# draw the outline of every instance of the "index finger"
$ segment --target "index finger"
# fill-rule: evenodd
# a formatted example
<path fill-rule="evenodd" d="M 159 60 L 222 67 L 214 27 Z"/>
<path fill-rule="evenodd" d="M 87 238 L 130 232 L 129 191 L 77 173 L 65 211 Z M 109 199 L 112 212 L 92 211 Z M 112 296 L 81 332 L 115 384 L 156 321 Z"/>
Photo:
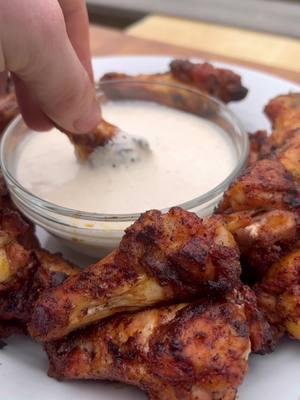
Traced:
<path fill-rule="evenodd" d="M 91 57 L 89 41 L 89 23 L 87 11 L 86 6 L 84 0 L 58 0 L 62 10 L 64 17 L 68 36 L 73 47 L 76 53 L 82 64 L 88 73 L 93 82 L 93 74 L 91 62 Z"/>

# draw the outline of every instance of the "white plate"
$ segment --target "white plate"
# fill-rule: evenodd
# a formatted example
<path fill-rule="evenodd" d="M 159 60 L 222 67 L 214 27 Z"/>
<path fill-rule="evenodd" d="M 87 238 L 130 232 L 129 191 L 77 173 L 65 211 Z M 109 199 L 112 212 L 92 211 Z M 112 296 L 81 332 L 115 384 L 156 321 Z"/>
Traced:
<path fill-rule="evenodd" d="M 26 338 L 14 338 L 8 340 L 8 346 L 0 351 L 0 400 L 126 400 L 139 400 L 146 399 L 145 395 L 138 390 L 124 385 L 93 382 L 75 382 L 61 383 L 47 377 L 47 359 L 39 346 Z M 287 340 L 283 341 L 275 353 L 267 356 L 251 356 L 249 372 L 239 392 L 239 400 L 300 400 L 300 343 Z M 242 76 L 244 85 L 249 88 L 249 96 L 243 101 L 229 106 L 235 112 L 248 131 L 270 127 L 261 110 L 269 99 L 276 95 L 290 91 L 300 91 L 300 86 L 288 81 L 267 74 L 242 67 L 221 63 L 214 64 L 233 69 Z M 132 74 L 139 73 L 154 73 L 166 70 L 170 57 L 140 56 L 125 57 L 105 57 L 94 59 L 93 63 L 96 78 L 109 71 L 119 71 Z M 89 263 L 88 259 L 73 252 L 62 246 L 60 242 L 39 229 L 38 233 L 43 245 L 50 250 L 63 252 L 68 257 L 80 265 L 85 265 Z"/>

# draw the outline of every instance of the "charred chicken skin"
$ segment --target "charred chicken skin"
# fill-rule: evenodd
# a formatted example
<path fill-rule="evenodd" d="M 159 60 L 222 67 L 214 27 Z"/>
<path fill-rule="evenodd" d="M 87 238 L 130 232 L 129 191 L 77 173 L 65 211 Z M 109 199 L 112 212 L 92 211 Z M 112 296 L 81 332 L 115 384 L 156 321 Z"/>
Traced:
<path fill-rule="evenodd" d="M 277 160 L 264 159 L 257 161 L 254 165 L 249 167 L 237 180 L 233 182 L 227 191 L 225 192 L 224 197 L 219 206 L 216 212 L 223 213 L 227 213 L 251 210 L 270 210 L 283 209 L 292 210 L 300 206 L 300 189 L 292 174 Z"/>
<path fill-rule="evenodd" d="M 268 140 L 265 134 L 260 132 L 255 135 L 252 140 L 252 153 L 250 153 L 250 164 L 256 157 L 258 161 L 252 165 L 231 185 L 219 207 L 219 212 L 227 212 L 247 210 L 269 209 L 296 209 L 300 203 L 299 191 L 300 167 L 300 158 L 299 154 L 300 146 L 300 93 L 291 93 L 291 94 L 279 96 L 269 102 L 265 109 L 265 111 L 271 122 L 273 127 L 273 131 Z M 269 155 L 267 149 L 270 145 Z"/>
<path fill-rule="evenodd" d="M 237 212 L 223 216 L 228 228 L 233 234 L 240 250 L 242 267 L 243 272 L 242 277 L 245 282 L 250 283 L 256 282 L 262 278 L 269 267 L 283 255 L 291 250 L 300 237 L 300 223 L 299 214 L 295 212 L 283 210 L 274 210 L 265 212 L 246 211 Z"/>
<path fill-rule="evenodd" d="M 66 278 L 77 273 L 79 269 L 63 259 L 59 254 L 51 254 L 43 250 L 28 251 L 15 241 L 11 241 L 3 245 L 0 251 L 0 270 L 2 274 L 0 282 L 0 336 L 6 332 L 6 337 L 10 333 L 26 332 L 26 325 L 30 321 L 35 302 L 41 294 L 46 290 L 57 286 L 63 282 Z M 5 270 L 7 272 L 4 276 Z"/>
<path fill-rule="evenodd" d="M 138 386 L 148 393 L 150 400 L 233 400 L 247 370 L 247 361 L 250 350 L 249 332 L 244 308 L 232 301 L 208 301 L 191 304 L 181 304 L 129 314 L 119 315 L 74 333 L 67 337 L 55 342 L 51 342 L 45 346 L 50 362 L 49 375 L 61 379 L 95 379 L 119 381 Z"/>
<path fill-rule="evenodd" d="M 279 146 L 285 143 L 289 136 L 293 134 L 293 130 L 300 128 L 300 93 L 290 93 L 286 95 L 281 95 L 276 97 L 269 102 L 265 108 L 265 112 L 272 124 L 273 132 L 271 138 L 271 142 L 278 147 Z"/>
<path fill-rule="evenodd" d="M 264 312 L 270 324 L 274 326 L 280 331 L 286 331 L 293 338 L 300 340 L 300 246 L 298 245 L 295 249 L 283 257 L 269 268 L 261 282 L 255 286 L 259 306 Z"/>
<path fill-rule="evenodd" d="M 238 284 L 240 275 L 239 252 L 233 237 L 220 220 L 216 219 L 203 221 L 193 214 L 178 208 L 174 208 L 164 215 L 157 211 L 150 211 L 143 214 L 126 232 L 118 249 L 97 263 L 85 269 L 78 275 L 67 279 L 63 284 L 41 296 L 36 305 L 30 326 L 30 333 L 35 338 L 46 341 L 61 337 L 76 329 L 119 312 L 136 310 L 161 303 L 187 300 L 204 293 L 222 293 L 230 290 Z"/>

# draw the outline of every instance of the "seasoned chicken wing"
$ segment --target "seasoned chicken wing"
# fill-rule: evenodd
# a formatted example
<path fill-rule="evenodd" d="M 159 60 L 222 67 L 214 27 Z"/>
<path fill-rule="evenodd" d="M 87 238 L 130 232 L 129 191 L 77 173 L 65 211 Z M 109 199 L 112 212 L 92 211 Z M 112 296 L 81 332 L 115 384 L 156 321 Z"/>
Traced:
<path fill-rule="evenodd" d="M 266 114 L 269 118 L 271 122 L 274 129 L 293 128 L 291 129 L 300 128 L 300 93 L 290 93 L 285 95 L 280 95 L 271 100 L 266 106 L 264 110 Z"/>
<path fill-rule="evenodd" d="M 243 268 L 243 279 L 248 283 L 259 280 L 263 277 L 267 269 L 284 254 L 287 253 L 300 238 L 300 221 L 298 213 L 284 210 L 271 210 L 273 211 L 261 212 L 247 211 L 237 212 L 223 216 L 228 228 L 233 234 L 241 252 L 241 261 Z"/>
<path fill-rule="evenodd" d="M 101 81 L 134 79 L 135 81 L 148 82 L 162 82 L 168 84 L 183 84 L 198 89 L 219 99 L 226 103 L 232 101 L 242 100 L 247 94 L 248 90 L 242 85 L 240 76 L 229 70 L 221 68 L 217 68 L 208 63 L 194 63 L 187 60 L 173 60 L 170 64 L 170 71 L 158 74 L 145 74 L 132 76 L 116 72 L 106 73 L 101 79 Z M 172 92 L 171 88 L 167 86 L 164 88 L 154 86 L 150 99 L 154 100 L 158 95 L 161 100 L 163 94 L 161 91 L 166 95 L 168 91 Z M 143 95 L 147 96 L 147 89 L 144 90 Z M 172 99 L 169 100 L 168 105 L 172 105 Z M 176 100 L 174 97 L 173 104 L 176 104 Z M 163 97 L 167 100 L 167 96 Z"/>
<path fill-rule="evenodd" d="M 273 130 L 270 140 L 271 145 L 277 148 L 285 144 L 292 137 L 296 135 L 300 136 L 300 93 L 289 93 L 289 94 L 277 96 L 269 102 L 265 108 L 265 113 L 269 118 L 272 124 Z"/>
<path fill-rule="evenodd" d="M 276 151 L 276 158 L 292 175 L 295 181 L 299 184 L 300 182 L 300 128 L 293 131 L 293 135 L 290 135 L 289 139 L 287 139 L 285 143 Z"/>
<path fill-rule="evenodd" d="M 270 137 L 267 132 L 263 130 L 260 130 L 252 134 L 249 134 L 250 148 L 250 150 L 248 158 L 248 163 L 246 164 L 250 165 L 254 164 L 256 161 L 267 158 L 271 158 L 273 149 L 272 148 L 270 141 Z"/>
<path fill-rule="evenodd" d="M 79 272 L 79 269 L 65 260 L 58 254 L 51 254 L 44 250 L 37 250 L 33 253 L 27 251 L 20 246 L 14 243 L 13 251 L 5 249 L 6 260 L 9 260 L 7 265 L 12 272 L 6 280 L 0 281 L 0 332 L 10 332 L 19 331 L 22 327 L 22 331 L 26 331 L 26 325 L 29 321 L 36 301 L 42 292 L 46 290 L 57 286 L 63 282 L 66 278 Z M 3 258 L 0 264 L 0 274 L 5 271 Z M 16 269 L 15 265 L 16 263 L 15 258 L 18 262 Z M 2 257 L 5 256 L 3 251 Z M 15 267 L 15 271 L 13 271 L 13 267 Z"/>
<path fill-rule="evenodd" d="M 85 269 L 78 275 L 67 279 L 63 284 L 41 296 L 36 305 L 30 326 L 30 332 L 32 336 L 41 340 L 49 340 L 61 337 L 72 331 L 90 323 L 95 322 L 118 312 L 131 311 L 160 303 L 190 299 L 205 293 L 224 293 L 239 284 L 240 269 L 238 248 L 231 234 L 221 220 L 214 218 L 204 222 L 195 215 L 179 208 L 173 208 L 166 214 L 156 211 L 150 211 L 143 214 L 131 227 L 127 229 L 118 249 L 97 263 Z"/>
<path fill-rule="evenodd" d="M 76 134 L 66 131 L 59 127 L 57 128 L 65 133 L 74 145 L 76 154 L 80 160 L 86 160 L 90 154 L 96 147 L 105 145 L 117 133 L 118 129 L 117 127 L 102 119 L 97 127 L 92 132 L 84 134 Z M 19 112 L 16 96 L 14 92 L 11 92 L 4 96 L 0 97 L 0 134 L 8 124 Z"/>
<path fill-rule="evenodd" d="M 27 241 L 26 236 L 30 227 L 22 218 L 20 214 L 16 211 L 7 209 L 0 210 L 0 291 L 2 291 L 12 287 L 27 276 L 31 269 L 34 263 L 31 252 L 23 247 L 22 242 Z"/>
<path fill-rule="evenodd" d="M 257 284 L 255 288 L 259 306 L 264 312 L 270 324 L 274 326 L 279 330 L 288 332 L 290 336 L 300 340 L 300 251 L 298 246 L 292 251 L 283 257 L 269 268 L 264 277 L 261 283 Z"/>
<path fill-rule="evenodd" d="M 277 160 L 271 160 L 265 159 L 256 162 L 253 166 L 251 166 L 239 177 L 230 185 L 229 189 L 225 192 L 224 197 L 219 206 L 216 212 L 223 213 L 229 213 L 238 211 L 257 210 L 293 209 L 299 207 L 300 203 L 300 190 L 292 174 Z"/>
<path fill-rule="evenodd" d="M 236 398 L 237 388 L 241 383 L 247 370 L 247 361 L 250 350 L 249 332 L 244 307 L 226 300 L 207 300 L 193 304 L 181 304 L 129 314 L 116 316 L 57 341 L 48 343 L 46 347 L 50 362 L 49 375 L 61 379 L 95 379 L 119 381 L 138 386 L 147 393 L 150 400 L 232 400 Z"/>
<path fill-rule="evenodd" d="M 102 118 L 100 122 L 96 128 L 91 132 L 84 134 L 76 134 L 66 131 L 61 128 L 58 128 L 66 134 L 74 146 L 76 155 L 79 161 L 83 161 L 87 160 L 92 152 L 99 146 L 103 146 L 113 138 L 118 132 L 119 128 L 112 124 Z"/>

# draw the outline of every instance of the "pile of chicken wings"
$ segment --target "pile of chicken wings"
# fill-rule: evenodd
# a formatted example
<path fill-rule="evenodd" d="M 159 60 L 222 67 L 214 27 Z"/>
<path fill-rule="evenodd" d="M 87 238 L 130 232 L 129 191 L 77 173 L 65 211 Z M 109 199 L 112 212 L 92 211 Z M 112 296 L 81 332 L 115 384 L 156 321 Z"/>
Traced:
<path fill-rule="evenodd" d="M 104 258 L 84 269 L 71 264 L 58 254 L 51 254 L 39 247 L 32 223 L 19 213 L 11 201 L 2 176 L 0 182 L 0 336 L 4 338 L 12 334 L 25 334 L 42 343 L 49 358 L 49 375 L 59 379 L 93 379 L 119 381 L 138 386 L 147 393 L 151 400 L 234 400 L 248 368 L 248 357 L 251 352 L 262 354 L 274 351 L 280 338 L 286 334 L 295 339 L 300 339 L 300 142 L 300 94 L 292 93 L 272 99 L 264 110 L 272 124 L 272 134 L 260 131 L 250 136 L 251 148 L 247 167 L 225 192 L 224 197 L 212 216 L 203 219 L 178 207 L 164 214 L 156 210 L 147 211 L 126 230 L 118 248 Z M 172 62 L 170 71 L 162 75 L 165 80 L 176 80 L 215 95 L 224 101 L 239 100 L 246 95 L 239 76 L 230 71 L 215 68 L 209 64 L 194 64 L 188 61 L 177 60 Z M 10 93 L 4 107 L 0 110 L 1 126 L 4 127 L 14 113 L 10 106 L 16 107 Z M 160 75 L 144 76 L 140 80 L 161 80 Z M 102 79 L 112 79 L 117 74 L 111 73 Z"/>

